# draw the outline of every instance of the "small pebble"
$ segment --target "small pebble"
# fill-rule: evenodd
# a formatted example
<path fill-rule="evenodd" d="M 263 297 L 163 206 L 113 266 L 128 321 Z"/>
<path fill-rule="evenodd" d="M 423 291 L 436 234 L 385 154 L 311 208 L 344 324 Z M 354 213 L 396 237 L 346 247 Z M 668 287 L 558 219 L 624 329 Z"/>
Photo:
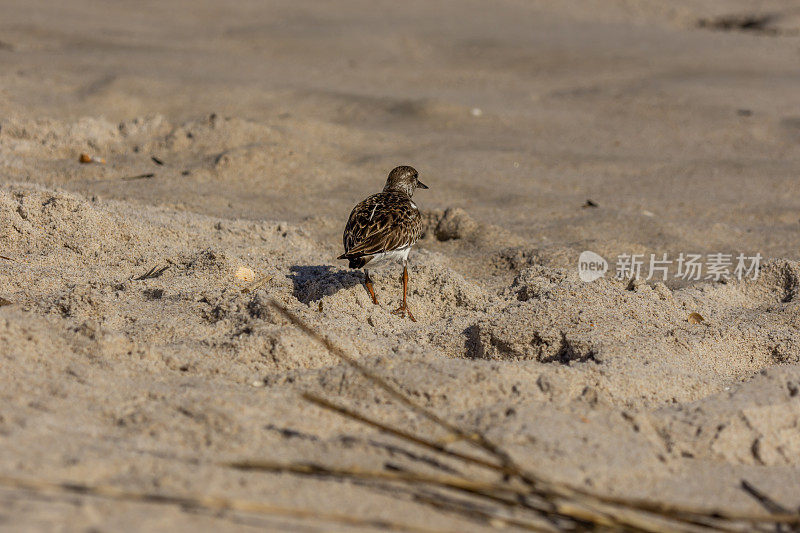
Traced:
<path fill-rule="evenodd" d="M 105 164 L 105 160 L 101 158 L 89 155 L 85 153 L 81 153 L 79 157 L 79 162 L 85 164 L 92 163 Z"/>
<path fill-rule="evenodd" d="M 698 313 L 694 312 L 688 316 L 688 322 L 692 324 L 699 324 L 704 322 L 704 318 Z"/>
<path fill-rule="evenodd" d="M 238 279 L 249 282 L 253 281 L 257 278 L 255 272 L 251 269 L 246 267 L 240 266 L 235 273 L 235 277 Z"/>

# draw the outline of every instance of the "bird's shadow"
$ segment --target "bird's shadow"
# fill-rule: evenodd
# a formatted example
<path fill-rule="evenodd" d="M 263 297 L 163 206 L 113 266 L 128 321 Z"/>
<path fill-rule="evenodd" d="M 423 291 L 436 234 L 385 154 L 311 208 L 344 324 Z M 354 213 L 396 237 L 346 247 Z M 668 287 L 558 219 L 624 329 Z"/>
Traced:
<path fill-rule="evenodd" d="M 340 269 L 327 265 L 297 265 L 289 267 L 290 273 L 287 277 L 293 281 L 293 295 L 301 302 L 307 304 L 320 300 L 324 297 L 335 294 L 340 290 L 363 284 L 364 279 L 361 271 Z"/>

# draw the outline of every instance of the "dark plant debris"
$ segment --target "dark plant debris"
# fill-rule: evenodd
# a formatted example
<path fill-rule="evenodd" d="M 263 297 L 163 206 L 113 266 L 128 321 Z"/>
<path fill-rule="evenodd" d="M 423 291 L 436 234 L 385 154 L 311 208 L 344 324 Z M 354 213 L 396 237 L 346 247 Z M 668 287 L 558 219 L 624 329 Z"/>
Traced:
<path fill-rule="evenodd" d="M 792 512 L 780 504 L 757 488 L 751 483 L 744 479 L 741 479 L 741 485 L 742 489 L 755 499 L 767 510 L 771 513 L 780 514 L 789 514 Z"/>
<path fill-rule="evenodd" d="M 779 29 L 772 25 L 781 17 L 775 14 L 743 14 L 739 15 L 726 15 L 710 19 L 699 19 L 696 25 L 700 28 L 721 31 L 739 31 L 775 35 L 779 33 Z"/>
<path fill-rule="evenodd" d="M 249 293 L 259 289 L 262 285 L 268 282 L 275 277 L 272 275 L 266 275 L 257 279 L 247 286 L 242 288 L 242 293 Z"/>
<path fill-rule="evenodd" d="M 132 278 L 130 279 L 138 281 L 141 280 L 152 279 L 160 277 L 169 267 L 169 265 L 160 268 L 158 267 L 154 267 L 144 274 L 138 277 Z"/>
<path fill-rule="evenodd" d="M 223 517 L 232 513 L 239 513 L 248 517 L 248 521 L 258 517 L 266 518 L 263 530 L 274 525 L 274 517 L 286 517 L 304 520 L 326 521 L 341 524 L 347 529 L 358 528 L 380 529 L 385 531 L 412 532 L 430 531 L 402 523 L 396 523 L 381 519 L 371 520 L 349 515 L 323 512 L 312 509 L 287 507 L 256 501 L 201 494 L 172 494 L 161 491 L 130 491 L 109 485 L 89 485 L 72 482 L 55 482 L 38 479 L 23 479 L 0 475 L 0 486 L 32 493 L 41 497 L 58 497 L 89 496 L 109 500 L 127 502 L 142 502 L 154 505 L 173 506 L 184 509 L 197 509 Z"/>
<path fill-rule="evenodd" d="M 742 487 L 766 506 L 769 514 L 727 512 L 715 509 L 676 505 L 664 502 L 606 495 L 568 484 L 548 480 L 522 467 L 500 446 L 481 433 L 446 420 L 406 395 L 397 385 L 365 366 L 322 333 L 318 332 L 275 299 L 270 299 L 270 305 L 292 324 L 325 347 L 329 352 L 348 364 L 376 387 L 387 393 L 401 405 L 432 422 L 446 435 L 446 441 L 378 422 L 359 412 L 309 393 L 302 395 L 310 403 L 437 453 L 440 459 L 479 466 L 502 477 L 473 476 L 457 468 L 449 475 L 431 474 L 405 469 L 366 470 L 356 467 L 329 466 L 312 462 L 286 463 L 255 459 L 224 463 L 220 465 L 244 471 L 287 474 L 407 486 L 415 500 L 490 524 L 534 531 L 548 531 L 542 524 L 551 524 L 553 530 L 619 530 L 659 532 L 664 531 L 737 531 L 746 524 L 750 530 L 772 526 L 777 531 L 792 530 L 800 524 L 800 513 L 788 511 L 743 479 Z M 472 446 L 474 451 L 455 451 L 446 444 L 455 441 Z M 515 510 L 513 518 L 509 516 L 507 509 Z"/>
<path fill-rule="evenodd" d="M 164 162 L 160 159 L 154 156 L 151 156 L 151 160 L 156 164 L 160 166 L 164 166 Z"/>

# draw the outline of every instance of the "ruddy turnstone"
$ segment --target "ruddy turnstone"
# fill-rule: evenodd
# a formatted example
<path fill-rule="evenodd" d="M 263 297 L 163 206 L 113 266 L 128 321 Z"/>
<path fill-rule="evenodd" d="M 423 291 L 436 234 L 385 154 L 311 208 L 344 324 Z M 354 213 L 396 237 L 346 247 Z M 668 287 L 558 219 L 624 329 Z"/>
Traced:
<path fill-rule="evenodd" d="M 344 253 L 337 259 L 347 259 L 351 269 L 364 268 L 365 284 L 374 304 L 378 304 L 367 266 L 374 268 L 397 262 L 403 265 L 402 283 L 403 287 L 403 298 L 402 305 L 392 313 L 402 316 L 407 315 L 412 321 L 416 321 L 407 304 L 407 289 L 408 283 L 407 260 L 409 252 L 420 236 L 422 227 L 422 220 L 418 207 L 411 198 L 416 188 L 429 189 L 418 178 L 418 172 L 410 166 L 398 166 L 390 172 L 382 192 L 370 196 L 355 206 L 350 215 L 343 234 Z"/>

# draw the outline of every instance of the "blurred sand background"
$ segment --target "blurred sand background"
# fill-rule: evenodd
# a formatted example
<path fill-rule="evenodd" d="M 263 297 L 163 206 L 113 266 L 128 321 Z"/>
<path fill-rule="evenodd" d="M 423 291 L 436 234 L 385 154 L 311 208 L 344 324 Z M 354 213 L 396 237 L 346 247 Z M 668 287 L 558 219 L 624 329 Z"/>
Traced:
<path fill-rule="evenodd" d="M 436 428 L 388 398 L 266 305 L 271 295 L 441 416 L 487 434 L 530 470 L 599 492 L 728 510 L 764 510 L 739 484 L 746 478 L 790 510 L 800 507 L 800 181 L 800 10 L 795 2 L 621 0 L 461 2 L 50 2 L 6 0 L 0 3 L 0 251 L 0 320 L 0 475 L 34 479 L 93 483 L 133 490 L 225 496 L 451 531 L 490 527 L 469 513 L 433 508 L 407 489 L 279 474 L 254 474 L 221 467 L 220 461 L 267 459 L 380 469 L 451 471 L 418 449 L 308 404 L 299 393 L 314 391 L 388 422 L 435 435 Z M 346 215 L 359 199 L 380 189 L 391 167 L 412 164 L 431 188 L 414 196 L 427 218 L 426 235 L 412 254 L 410 302 L 418 324 L 390 315 L 401 295 L 396 270 L 375 279 L 381 306 L 372 306 L 357 274 L 337 262 Z M 305 531 L 349 529 L 336 522 L 204 513 L 175 506 L 117 502 L 85 496 L 35 496 L 23 490 L 0 488 L 0 529 L 85 531 L 287 529 Z M 612 258 L 621 253 L 761 253 L 766 259 L 760 279 L 741 283 L 625 283 L 606 278 L 590 284 L 579 281 L 575 262 L 584 249 Z M 105 165 L 78 163 L 80 152 L 106 159 Z M 706 318 L 701 325 L 686 321 L 692 311 Z M 166 266 L 158 278 L 134 279 Z"/>

